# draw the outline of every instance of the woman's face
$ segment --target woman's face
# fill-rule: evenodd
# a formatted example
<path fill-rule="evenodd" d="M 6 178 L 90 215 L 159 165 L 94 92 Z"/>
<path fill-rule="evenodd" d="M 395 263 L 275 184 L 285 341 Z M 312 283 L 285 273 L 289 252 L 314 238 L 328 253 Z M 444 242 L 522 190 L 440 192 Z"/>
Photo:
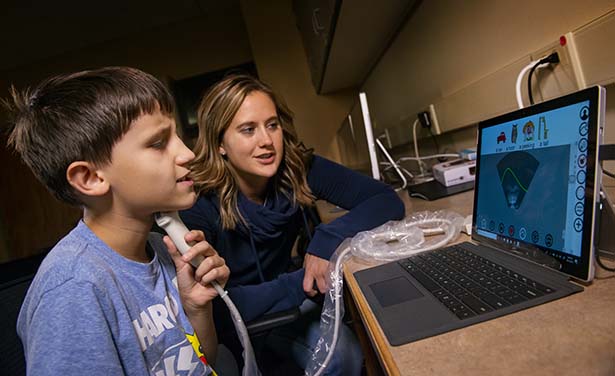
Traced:
<path fill-rule="evenodd" d="M 258 191 L 265 187 L 269 179 L 275 175 L 280 165 L 283 155 L 283 131 L 278 118 L 275 105 L 268 95 L 258 90 L 249 94 L 244 100 L 225 132 L 219 150 L 221 154 L 226 156 L 236 172 L 239 179 L 239 187 L 244 193 Z"/>

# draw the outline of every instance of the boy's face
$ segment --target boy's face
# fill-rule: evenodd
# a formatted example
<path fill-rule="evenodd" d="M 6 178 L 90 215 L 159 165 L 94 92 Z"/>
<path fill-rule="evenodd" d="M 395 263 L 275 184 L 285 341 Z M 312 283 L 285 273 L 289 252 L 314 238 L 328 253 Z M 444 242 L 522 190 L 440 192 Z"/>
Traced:
<path fill-rule="evenodd" d="M 113 148 L 111 163 L 100 169 L 109 183 L 113 201 L 112 208 L 118 214 L 130 216 L 151 216 L 154 212 L 179 210 L 191 207 L 196 199 L 192 180 L 186 176 L 190 171 L 185 165 L 196 157 L 177 135 L 175 121 L 157 110 L 155 113 L 142 116 L 132 123 L 130 128 Z"/>

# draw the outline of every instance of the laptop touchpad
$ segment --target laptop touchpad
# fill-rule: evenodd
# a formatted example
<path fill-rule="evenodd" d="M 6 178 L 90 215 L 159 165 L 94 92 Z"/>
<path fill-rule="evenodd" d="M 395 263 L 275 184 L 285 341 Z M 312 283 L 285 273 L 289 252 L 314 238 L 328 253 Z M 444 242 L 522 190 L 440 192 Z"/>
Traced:
<path fill-rule="evenodd" d="M 370 288 L 378 300 L 382 307 L 386 307 L 422 297 L 424 295 L 417 289 L 413 285 L 410 281 L 403 277 L 398 277 L 396 278 L 376 283 L 370 285 Z"/>

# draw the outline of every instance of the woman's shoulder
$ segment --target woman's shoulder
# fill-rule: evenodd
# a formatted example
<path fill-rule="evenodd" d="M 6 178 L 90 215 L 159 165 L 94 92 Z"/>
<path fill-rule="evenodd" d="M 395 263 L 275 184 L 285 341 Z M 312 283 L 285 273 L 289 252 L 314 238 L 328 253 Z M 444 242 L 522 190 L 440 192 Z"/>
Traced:
<path fill-rule="evenodd" d="M 204 192 L 199 195 L 193 207 L 193 208 L 197 208 L 201 210 L 212 210 L 219 211 L 219 199 L 218 195 L 214 192 L 209 192 Z"/>
<path fill-rule="evenodd" d="M 340 195 L 347 197 L 358 194 L 363 195 L 371 195 L 386 191 L 394 192 L 391 187 L 366 175 L 323 157 L 315 155 L 312 165 L 308 173 L 307 178 L 308 184 L 313 193 L 319 198 L 329 199 L 331 195 Z"/>
<path fill-rule="evenodd" d="M 310 161 L 309 165 L 307 167 L 308 173 L 317 173 L 323 169 L 327 170 L 333 168 L 345 168 L 345 167 L 329 159 L 319 155 L 313 154 Z"/>
<path fill-rule="evenodd" d="M 195 203 L 191 208 L 180 211 L 180 215 L 184 222 L 197 223 L 201 223 L 205 220 L 208 221 L 214 218 L 218 218 L 220 210 L 219 207 L 219 201 L 218 196 L 214 193 L 206 192 L 199 195 Z"/>
<path fill-rule="evenodd" d="M 343 179 L 341 180 L 354 179 L 362 175 L 340 164 L 319 155 L 314 154 L 312 161 L 309 167 L 307 176 L 308 178 L 308 184 L 320 183 L 332 180 Z"/>

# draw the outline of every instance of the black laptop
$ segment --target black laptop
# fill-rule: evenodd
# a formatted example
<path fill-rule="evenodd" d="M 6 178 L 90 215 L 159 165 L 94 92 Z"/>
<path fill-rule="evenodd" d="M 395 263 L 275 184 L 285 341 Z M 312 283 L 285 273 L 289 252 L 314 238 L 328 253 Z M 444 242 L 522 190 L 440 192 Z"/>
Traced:
<path fill-rule="evenodd" d="M 591 281 L 594 274 L 595 231 L 601 174 L 597 156 L 604 124 L 605 89 L 597 86 L 478 123 L 477 161 L 472 226 L 472 241 L 418 254 L 411 257 L 354 273 L 357 282 L 391 345 L 399 345 L 492 319 L 580 292 L 583 288 L 569 280 Z"/>

